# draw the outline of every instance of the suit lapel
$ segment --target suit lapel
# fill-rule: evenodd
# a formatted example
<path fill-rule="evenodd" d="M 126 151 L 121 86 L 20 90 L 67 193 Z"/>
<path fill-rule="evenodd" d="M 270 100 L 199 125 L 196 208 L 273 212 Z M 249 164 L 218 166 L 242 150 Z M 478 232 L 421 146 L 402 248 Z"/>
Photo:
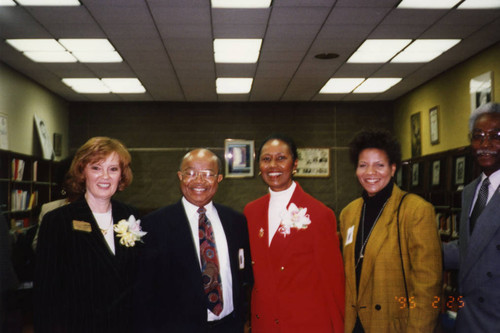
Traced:
<path fill-rule="evenodd" d="M 465 277 L 479 259 L 486 247 L 490 244 L 490 240 L 494 237 L 500 227 L 500 196 L 499 189 L 497 189 L 480 216 L 477 221 L 473 232 L 469 239 L 467 252 L 462 270 L 462 277 Z"/>
<path fill-rule="evenodd" d="M 466 259 L 470 233 L 469 214 L 472 208 L 472 204 L 477 186 L 481 179 L 481 177 L 478 177 L 470 184 L 465 187 L 463 192 L 462 209 L 461 216 L 459 234 L 460 232 L 460 241 L 459 245 L 460 257 L 460 262 Z M 462 269 L 459 275 L 462 275 Z"/>
<path fill-rule="evenodd" d="M 343 243 L 345 254 L 345 266 L 346 282 L 349 286 L 352 295 L 357 295 L 356 277 L 355 268 L 355 248 L 357 233 L 359 228 L 359 224 L 361 216 L 361 213 L 363 202 L 361 198 L 353 209 L 355 213 L 352 219 L 350 218 L 348 219 L 354 221 L 353 225 L 346 226 L 345 232 L 348 232 L 349 229 L 354 227 L 352 234 L 352 239 L 348 247 L 345 246 L 346 239 L 343 239 L 344 245 Z M 347 235 L 344 236 L 347 237 Z M 348 251 L 345 250 L 348 249 Z"/>
<path fill-rule="evenodd" d="M 366 245 L 365 253 L 359 286 L 359 295 L 363 295 L 363 293 L 367 288 L 373 272 L 375 261 L 382 246 L 382 245 L 388 241 L 389 229 L 393 222 L 396 223 L 396 216 L 395 216 L 397 208 L 401 199 L 402 193 L 395 185 L 392 194 L 383 210 L 383 211 L 375 225 Z"/>

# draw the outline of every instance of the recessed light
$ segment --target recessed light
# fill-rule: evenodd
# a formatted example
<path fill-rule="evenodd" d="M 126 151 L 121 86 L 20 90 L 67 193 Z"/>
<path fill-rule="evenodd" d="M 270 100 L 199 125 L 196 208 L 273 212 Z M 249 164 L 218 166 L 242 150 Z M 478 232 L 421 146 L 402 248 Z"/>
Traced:
<path fill-rule="evenodd" d="M 500 8 L 500 1 L 498 0 L 466 0 L 460 4 L 457 9 L 491 9 Z"/>
<path fill-rule="evenodd" d="M 270 7 L 271 1 L 272 0 L 211 0 L 212 8 L 266 8 Z"/>
<path fill-rule="evenodd" d="M 460 39 L 418 39 L 413 42 L 405 49 L 395 57 L 391 61 L 391 63 L 418 63 L 429 62 L 436 58 L 460 42 Z"/>
<path fill-rule="evenodd" d="M 213 46 L 214 44 L 214 57 L 216 63 L 256 63 L 259 57 L 262 39 L 214 39 Z"/>
<path fill-rule="evenodd" d="M 319 93 L 322 94 L 334 94 L 349 93 L 355 89 L 359 84 L 365 80 L 365 78 L 331 78 L 322 88 Z"/>
<path fill-rule="evenodd" d="M 16 0 L 19 5 L 26 6 L 80 6 L 80 2 L 77 0 Z"/>
<path fill-rule="evenodd" d="M 385 92 L 393 86 L 400 82 L 403 78 L 370 78 L 365 81 L 352 92 L 355 93 L 378 93 Z"/>
<path fill-rule="evenodd" d="M 412 39 L 369 39 L 364 42 L 348 60 L 347 63 L 383 63 L 388 61 L 409 44 L 411 43 Z"/>
<path fill-rule="evenodd" d="M 409 9 L 449 9 L 453 8 L 453 7 L 462 0 L 437 0 L 439 1 L 433 0 L 402 0 L 400 4 L 396 8 Z"/>
<path fill-rule="evenodd" d="M 216 89 L 218 94 L 245 94 L 250 93 L 253 80 L 252 78 L 216 78 Z"/>

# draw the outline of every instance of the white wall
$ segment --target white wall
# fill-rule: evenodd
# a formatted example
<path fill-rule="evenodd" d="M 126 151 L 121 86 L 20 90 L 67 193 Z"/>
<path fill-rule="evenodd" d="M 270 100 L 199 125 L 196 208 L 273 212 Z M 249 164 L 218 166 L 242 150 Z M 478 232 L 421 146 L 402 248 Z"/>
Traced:
<path fill-rule="evenodd" d="M 8 150 L 29 155 L 42 156 L 40 144 L 37 134 L 34 119 L 34 114 L 36 114 L 43 120 L 46 125 L 51 141 L 53 140 L 53 133 L 58 133 L 62 134 L 62 155 L 55 160 L 60 160 L 68 155 L 69 125 L 68 103 L 19 73 L 2 63 L 0 63 L 0 114 L 7 115 L 8 125 Z"/>

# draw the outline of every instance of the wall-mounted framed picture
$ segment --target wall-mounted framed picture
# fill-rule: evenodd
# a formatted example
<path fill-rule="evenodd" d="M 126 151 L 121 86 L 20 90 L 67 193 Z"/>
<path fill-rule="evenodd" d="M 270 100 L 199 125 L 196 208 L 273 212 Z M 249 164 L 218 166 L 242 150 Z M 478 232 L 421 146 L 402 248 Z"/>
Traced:
<path fill-rule="evenodd" d="M 420 176 L 419 170 L 420 166 L 420 163 L 414 163 L 411 167 L 412 175 L 412 179 L 411 183 L 412 187 L 416 187 L 419 186 L 420 180 L 419 182 Z"/>
<path fill-rule="evenodd" d="M 489 71 L 475 77 L 470 80 L 470 96 L 471 112 L 480 106 L 489 102 L 493 101 L 493 72 Z"/>
<path fill-rule="evenodd" d="M 0 149 L 8 150 L 9 147 L 8 142 L 8 127 L 7 114 L 1 113 L 0 114 Z"/>
<path fill-rule="evenodd" d="M 58 157 L 62 155 L 62 134 L 58 133 L 54 133 L 53 136 L 53 144 L 54 152 L 55 156 L 59 156 Z"/>
<path fill-rule="evenodd" d="M 421 123 L 420 112 L 414 114 L 413 115 L 412 113 L 410 121 L 411 125 L 411 147 L 412 157 L 417 157 L 421 155 L 422 154 L 421 145 Z"/>
<path fill-rule="evenodd" d="M 225 177 L 230 178 L 246 178 L 254 176 L 254 140 L 225 139 Z"/>
<path fill-rule="evenodd" d="M 429 110 L 430 133 L 430 141 L 431 145 L 435 145 L 439 143 L 439 106 L 435 106 Z"/>
<path fill-rule="evenodd" d="M 464 156 L 460 156 L 455 159 L 455 174 L 454 179 L 455 185 L 463 185 L 465 182 L 466 162 L 466 157 Z"/>
<path fill-rule="evenodd" d="M 44 159 L 51 160 L 54 156 L 53 148 L 49 135 L 47 127 L 43 119 L 38 116 L 35 113 L 34 118 L 40 142 Z"/>
<path fill-rule="evenodd" d="M 298 148 L 298 165 L 297 170 L 296 177 L 330 177 L 330 148 Z"/>
<path fill-rule="evenodd" d="M 439 160 L 437 160 L 432 162 L 432 166 L 431 183 L 432 186 L 439 186 L 441 181 L 441 161 Z"/>

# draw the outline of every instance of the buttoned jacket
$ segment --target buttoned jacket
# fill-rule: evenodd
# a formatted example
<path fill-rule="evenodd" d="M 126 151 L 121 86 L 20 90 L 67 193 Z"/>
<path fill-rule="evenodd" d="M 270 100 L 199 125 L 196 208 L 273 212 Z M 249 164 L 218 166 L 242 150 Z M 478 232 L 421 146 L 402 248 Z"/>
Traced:
<path fill-rule="evenodd" d="M 459 233 L 459 275 L 458 284 L 461 300 L 456 323 L 456 332 L 498 332 L 500 321 L 500 198 L 500 194 L 498 188 L 495 192 L 477 220 L 472 235 L 470 235 L 469 222 L 469 214 L 471 210 L 476 190 L 481 180 L 480 176 L 464 188 L 462 196 L 462 208 Z"/>
<path fill-rule="evenodd" d="M 63 333 L 132 332 L 132 294 L 137 251 L 140 244 L 132 248 L 120 244 L 120 239 L 115 236 L 115 255 L 110 249 L 86 201 L 82 199 L 49 212 L 45 215 L 41 224 L 36 254 L 37 258 L 34 286 L 34 301 L 35 333 Z M 114 224 L 136 213 L 132 208 L 112 199 L 112 214 Z"/>
<path fill-rule="evenodd" d="M 251 316 L 252 333 L 306 333 L 343 332 L 344 300 L 344 276 L 343 267 L 336 230 L 336 220 L 333 211 L 306 193 L 298 184 L 288 205 L 293 202 L 298 208 L 306 208 L 311 222 L 307 229 L 292 228 L 289 235 L 276 231 L 269 247 L 268 228 L 268 214 L 270 195 L 268 194 L 248 204 L 243 211 L 247 217 L 255 281 L 251 304 Z"/>
<path fill-rule="evenodd" d="M 404 279 L 398 240 L 397 219 L 397 210 L 404 193 L 395 184 L 393 190 L 379 219 L 374 226 L 365 248 L 364 259 L 358 290 L 356 286 L 355 257 L 355 245 L 361 217 L 363 198 L 357 198 L 341 211 L 340 221 L 346 277 L 346 305 L 345 332 L 351 333 L 358 315 L 366 333 L 401 332 L 417 332 L 426 333 L 433 332 L 441 306 L 436 302 L 441 295 L 442 281 L 442 260 L 440 239 L 438 234 L 433 206 L 418 196 L 410 193 L 404 200 L 399 215 L 399 224 L 402 256 L 405 275 Z M 408 299 L 406 299 L 405 282 L 408 290 Z"/>

